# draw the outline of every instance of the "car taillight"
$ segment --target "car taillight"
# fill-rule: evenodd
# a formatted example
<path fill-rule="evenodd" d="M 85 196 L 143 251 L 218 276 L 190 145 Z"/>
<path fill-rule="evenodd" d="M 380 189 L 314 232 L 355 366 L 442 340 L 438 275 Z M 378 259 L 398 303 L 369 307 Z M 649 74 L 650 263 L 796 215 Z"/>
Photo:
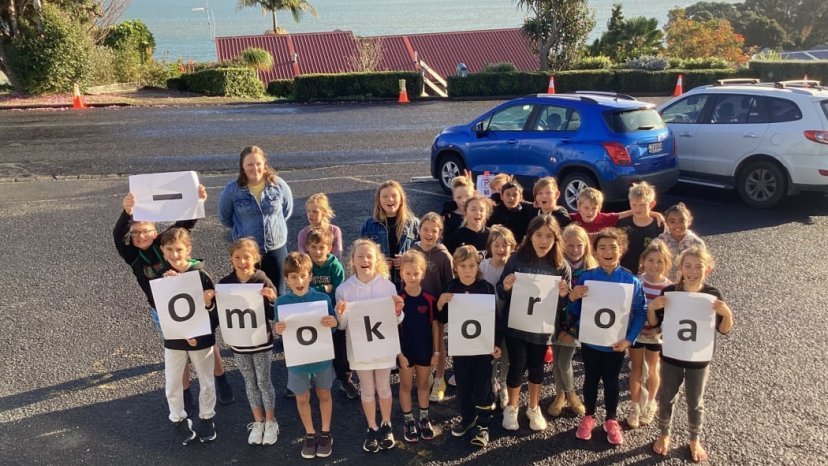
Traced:
<path fill-rule="evenodd" d="M 812 141 L 823 144 L 828 144 L 828 131 L 810 130 L 805 130 L 804 134 L 806 138 Z"/>
<path fill-rule="evenodd" d="M 602 144 L 614 164 L 621 166 L 628 166 L 632 164 L 630 156 L 625 146 L 617 142 L 604 142 Z"/>

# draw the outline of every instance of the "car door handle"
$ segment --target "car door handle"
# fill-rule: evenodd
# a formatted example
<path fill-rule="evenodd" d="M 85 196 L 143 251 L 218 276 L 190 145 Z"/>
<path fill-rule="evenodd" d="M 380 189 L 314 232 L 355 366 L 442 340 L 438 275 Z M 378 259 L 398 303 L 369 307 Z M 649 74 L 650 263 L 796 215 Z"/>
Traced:
<path fill-rule="evenodd" d="M 743 135 L 744 138 L 759 138 L 759 136 L 753 133 L 748 133 Z"/>
<path fill-rule="evenodd" d="M 508 139 L 506 142 L 509 144 L 515 144 L 519 141 L 516 139 Z"/>
<path fill-rule="evenodd" d="M 687 138 L 688 137 L 692 137 L 692 134 L 685 132 L 679 134 L 679 137 L 683 137 Z"/>

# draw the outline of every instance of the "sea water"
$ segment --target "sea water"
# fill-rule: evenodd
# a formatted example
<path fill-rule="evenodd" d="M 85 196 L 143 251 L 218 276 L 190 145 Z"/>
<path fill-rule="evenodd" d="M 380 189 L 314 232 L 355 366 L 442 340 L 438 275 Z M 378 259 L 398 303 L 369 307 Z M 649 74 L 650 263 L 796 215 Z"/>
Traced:
<path fill-rule="evenodd" d="M 296 23 L 289 12 L 278 12 L 277 17 L 279 25 L 291 33 L 343 30 L 362 36 L 472 30 L 520 27 L 527 14 L 525 10 L 518 9 L 514 0 L 308 0 L 318 11 L 317 17 L 302 13 L 300 22 Z M 238 9 L 235 0 L 133 0 L 123 19 L 140 19 L 148 25 L 156 40 L 156 58 L 173 61 L 177 59 L 203 61 L 216 60 L 215 46 L 211 36 L 211 28 L 219 36 L 258 35 L 273 28 L 270 12 L 263 14 L 260 8 Z M 622 2 L 624 17 L 644 16 L 658 18 L 660 28 L 666 23 L 668 11 L 677 6 L 685 7 L 694 4 L 695 0 L 632 0 Z M 590 42 L 599 36 L 606 28 L 613 4 L 620 0 L 590 0 L 589 4 L 595 13 L 596 26 L 590 37 Z"/>

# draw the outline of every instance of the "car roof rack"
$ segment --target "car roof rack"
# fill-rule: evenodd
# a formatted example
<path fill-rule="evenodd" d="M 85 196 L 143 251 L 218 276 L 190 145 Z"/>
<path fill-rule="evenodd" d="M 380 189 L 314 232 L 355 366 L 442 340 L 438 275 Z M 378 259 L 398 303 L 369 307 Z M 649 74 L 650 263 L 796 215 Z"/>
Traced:
<path fill-rule="evenodd" d="M 635 98 L 629 95 L 620 93 L 610 92 L 604 91 L 584 90 L 575 91 L 575 94 L 580 95 L 595 95 L 608 97 L 616 99 L 629 100 L 636 100 Z"/>
<path fill-rule="evenodd" d="M 729 79 L 719 79 L 714 82 L 714 86 L 739 85 L 755 84 L 759 84 L 761 80 L 754 78 L 731 78 Z"/>
<path fill-rule="evenodd" d="M 774 82 L 774 87 L 779 89 L 794 88 L 803 88 L 810 89 L 823 90 L 823 86 L 819 80 L 787 80 L 785 81 L 780 81 Z"/>

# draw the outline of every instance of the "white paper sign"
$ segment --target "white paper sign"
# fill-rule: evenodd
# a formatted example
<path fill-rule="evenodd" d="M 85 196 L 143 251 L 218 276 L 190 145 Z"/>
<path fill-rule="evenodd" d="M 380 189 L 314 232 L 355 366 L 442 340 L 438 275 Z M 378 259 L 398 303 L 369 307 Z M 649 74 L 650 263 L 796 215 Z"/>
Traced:
<path fill-rule="evenodd" d="M 496 176 L 494 175 L 485 173 L 477 176 L 476 185 L 476 190 L 482 195 L 490 198 L 493 193 L 490 184 L 491 180 Z"/>
<path fill-rule="evenodd" d="M 208 312 L 205 308 L 204 292 L 198 271 L 191 271 L 175 276 L 156 279 L 149 281 L 164 338 L 168 340 L 187 339 L 210 334 L 212 330 Z"/>
<path fill-rule="evenodd" d="M 216 294 L 217 310 L 222 336 L 225 343 L 232 346 L 241 347 L 255 347 L 267 343 L 268 337 L 267 329 L 268 325 L 265 314 L 264 303 L 261 293 L 264 284 L 216 284 Z"/>
<path fill-rule="evenodd" d="M 495 338 L 495 296 L 491 294 L 454 294 L 452 299 L 448 304 L 448 353 L 452 356 L 469 356 L 491 354 L 494 348 Z"/>
<path fill-rule="evenodd" d="M 400 345 L 396 314 L 394 308 L 394 303 L 391 297 L 350 302 L 347 303 L 347 336 L 351 344 L 355 362 L 366 362 L 379 359 L 388 359 L 395 358 L 400 352 Z"/>
<path fill-rule="evenodd" d="M 662 351 L 664 356 L 683 361 L 694 362 L 704 362 L 712 360 L 714 343 L 716 316 L 713 306 L 716 297 L 705 293 L 675 292 L 666 292 L 665 296 L 667 300 L 664 312 L 664 319 L 662 325 L 663 338 Z"/>
<path fill-rule="evenodd" d="M 133 219 L 139 221 L 169 221 L 188 220 L 205 217 L 204 203 L 198 199 L 198 177 L 195 171 L 186 171 L 184 172 L 176 172 L 135 175 L 129 176 L 129 189 L 135 198 L 135 205 L 133 211 Z"/>
<path fill-rule="evenodd" d="M 603 346 L 610 346 L 624 339 L 628 328 L 634 287 L 630 284 L 588 280 L 584 283 L 589 289 L 588 294 L 583 299 L 581 311 L 579 337 L 582 343 Z"/>
<path fill-rule="evenodd" d="M 279 320 L 287 325 L 282 335 L 285 352 L 286 367 L 315 363 L 334 359 L 334 351 L 331 328 L 326 327 L 321 324 L 321 319 L 328 314 L 328 303 L 324 301 L 315 301 L 311 302 L 283 305 L 277 307 Z"/>
<path fill-rule="evenodd" d="M 513 329 L 536 334 L 552 334 L 555 330 L 555 324 L 559 296 L 560 276 L 536 274 L 515 273 L 516 279 L 512 291 L 509 310 L 508 327 Z"/>

